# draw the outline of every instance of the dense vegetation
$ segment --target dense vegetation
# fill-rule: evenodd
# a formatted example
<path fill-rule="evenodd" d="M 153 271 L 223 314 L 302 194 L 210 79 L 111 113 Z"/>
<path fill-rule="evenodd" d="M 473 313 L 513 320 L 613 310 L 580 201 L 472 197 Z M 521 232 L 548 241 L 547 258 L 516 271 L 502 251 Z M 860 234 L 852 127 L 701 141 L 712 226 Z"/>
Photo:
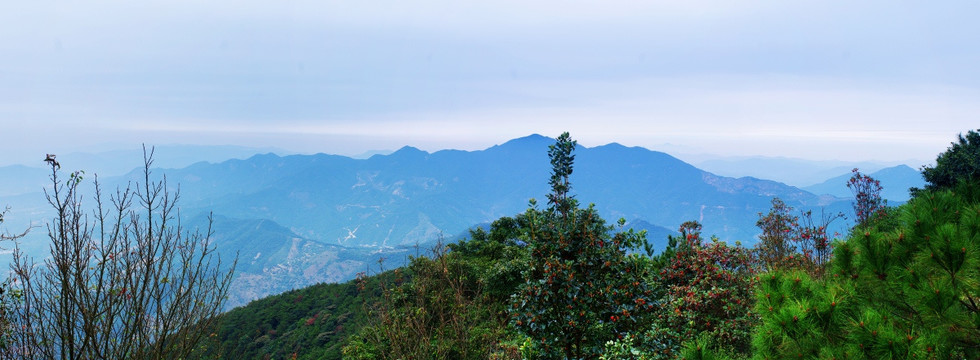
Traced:
<path fill-rule="evenodd" d="M 922 169 L 923 176 L 927 182 L 925 190 L 932 190 L 951 189 L 963 182 L 974 182 L 980 179 L 980 132 L 971 129 L 966 135 L 960 134 L 957 142 L 952 143 L 949 149 L 937 157 L 935 166 L 927 166 Z"/>
<path fill-rule="evenodd" d="M 227 359 L 292 359 L 339 359 L 341 355 L 341 345 L 348 337 L 357 332 L 359 325 L 367 321 L 363 304 L 375 301 L 381 296 L 381 283 L 393 280 L 395 272 L 387 272 L 364 279 L 363 283 L 351 282 L 340 284 L 321 284 L 268 297 L 251 302 L 248 306 L 234 309 L 220 316 L 220 328 L 213 333 L 221 343 L 208 353 Z"/>
<path fill-rule="evenodd" d="M 880 195 L 882 188 L 876 180 L 855 170 L 848 185 L 855 194 L 856 225 L 846 234 L 827 234 L 828 226 L 843 215 L 795 211 L 776 197 L 769 212 L 759 214 L 760 241 L 753 249 L 701 237 L 701 224 L 691 221 L 679 226 L 680 236 L 670 236 L 667 248 L 655 255 L 643 232 L 623 231 L 608 225 L 589 207 L 580 207 L 571 192 L 574 141 L 563 134 L 549 152 L 553 168 L 547 208 L 539 209 L 533 201 L 527 212 L 497 220 L 487 229 L 474 229 L 466 241 L 437 246 L 430 256 L 413 258 L 408 266 L 345 284 L 323 285 L 275 296 L 228 313 L 220 335 L 226 354 L 257 358 L 317 358 L 396 359 L 400 358 L 521 359 L 600 358 L 604 359 L 743 358 L 869 358 L 978 358 L 980 331 L 980 184 L 971 170 L 949 170 L 948 186 L 931 183 L 900 207 L 887 207 Z M 974 132 L 939 157 L 941 169 L 972 169 L 951 159 L 975 159 L 961 154 Z"/>
<path fill-rule="evenodd" d="M 564 133 L 550 149 L 552 174 L 546 208 L 540 209 L 534 200 L 525 212 L 496 220 L 487 228 L 473 228 L 467 240 L 435 246 L 430 254 L 413 258 L 403 267 L 342 284 L 323 284 L 268 297 L 224 314 L 210 336 L 218 341 L 203 352 L 207 357 L 273 359 L 770 359 L 797 358 L 826 359 L 980 359 L 980 180 L 974 172 L 977 165 L 975 132 L 971 131 L 936 161 L 941 177 L 927 177 L 929 184 L 901 206 L 889 207 L 881 198 L 882 185 L 874 179 L 855 170 L 848 186 L 855 194 L 855 224 L 847 234 L 829 234 L 827 228 L 843 214 L 800 212 L 774 197 L 770 211 L 758 214 L 760 241 L 752 249 L 702 236 L 702 223 L 684 222 L 662 251 L 655 254 L 645 233 L 609 226 L 592 205 L 581 207 L 571 191 L 575 143 Z"/>

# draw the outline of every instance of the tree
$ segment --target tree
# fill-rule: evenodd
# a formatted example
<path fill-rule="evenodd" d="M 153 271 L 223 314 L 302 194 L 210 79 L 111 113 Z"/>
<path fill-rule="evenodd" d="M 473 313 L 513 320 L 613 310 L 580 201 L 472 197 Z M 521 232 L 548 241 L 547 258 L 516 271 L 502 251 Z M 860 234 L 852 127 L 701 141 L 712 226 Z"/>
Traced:
<path fill-rule="evenodd" d="M 844 217 L 843 213 L 834 213 L 828 214 L 821 210 L 820 217 L 816 219 L 812 210 L 801 211 L 799 216 L 792 215 L 793 208 L 787 205 L 778 197 L 772 199 L 772 207 L 769 213 L 765 215 L 759 214 L 760 218 L 756 224 L 762 231 L 759 242 L 756 246 L 755 251 L 761 264 L 766 270 L 787 269 L 802 269 L 816 276 L 821 276 L 827 263 L 830 259 L 832 251 L 831 240 L 828 231 L 830 224 L 839 219 Z"/>
<path fill-rule="evenodd" d="M 794 236 L 792 240 L 796 243 L 801 252 L 796 266 L 817 277 L 823 276 L 826 267 L 831 259 L 833 249 L 832 245 L 833 241 L 828 230 L 833 222 L 844 217 L 844 213 L 827 213 L 821 208 L 820 218 L 816 218 L 812 210 L 801 212 L 797 226 L 792 233 Z M 834 233 L 834 239 L 840 234 Z"/>
<path fill-rule="evenodd" d="M 971 129 L 966 135 L 958 134 L 958 142 L 953 142 L 949 148 L 938 156 L 934 167 L 926 166 L 922 167 L 922 174 L 927 183 L 925 187 L 926 190 L 951 189 L 962 181 L 972 181 L 980 179 L 980 132 Z M 913 193 L 919 190 L 912 188 Z"/>
<path fill-rule="evenodd" d="M 531 261 L 523 275 L 524 281 L 512 297 L 511 306 L 512 322 L 521 334 L 527 337 L 541 356 L 548 359 L 561 358 L 570 359 L 597 358 L 606 342 L 621 336 L 640 326 L 638 316 L 653 309 L 651 294 L 642 280 L 642 268 L 637 256 L 627 256 L 625 251 L 642 243 L 643 234 L 630 231 L 610 235 L 611 230 L 593 207 L 580 208 L 571 193 L 570 177 L 574 160 L 572 153 L 577 143 L 564 132 L 549 149 L 552 167 L 551 185 L 552 193 L 548 195 L 549 205 L 547 211 L 537 211 L 532 200 L 530 209 L 525 213 L 528 224 L 526 238 L 531 254 Z"/>
<path fill-rule="evenodd" d="M 661 333 L 657 342 L 665 347 L 669 359 L 680 350 L 680 345 L 700 336 L 711 338 L 710 347 L 725 349 L 734 353 L 745 355 L 750 348 L 751 328 L 758 319 L 751 312 L 753 281 L 757 268 L 751 252 L 739 245 L 731 246 L 714 238 L 705 242 L 700 235 L 701 224 L 694 222 L 688 222 L 681 226 L 680 230 L 687 245 L 675 255 L 670 264 L 660 272 L 659 285 L 666 289 L 665 297 L 660 302 L 655 330 Z"/>
<path fill-rule="evenodd" d="M 847 183 L 847 187 L 851 190 L 855 197 L 853 205 L 858 226 L 865 226 L 870 222 L 884 215 L 887 202 L 881 198 L 882 187 L 879 181 L 865 174 L 860 173 L 856 167 L 852 171 L 852 176 Z"/>
<path fill-rule="evenodd" d="M 206 340 L 223 305 L 235 264 L 223 268 L 210 241 L 211 229 L 191 232 L 182 227 L 176 206 L 180 192 L 170 193 L 165 176 L 162 181 L 151 181 L 152 149 L 148 154 L 144 149 L 144 182 L 115 192 L 105 201 L 97 176 L 94 182 L 95 211 L 87 212 L 83 206 L 80 184 L 83 180 L 83 172 L 71 172 L 66 180 L 61 177 L 60 166 L 50 155 L 52 189 L 45 196 L 57 214 L 47 228 L 50 241 L 50 258 L 37 263 L 16 247 L 14 255 L 14 288 L 21 300 L 13 306 L 10 320 L 13 328 L 10 351 L 3 356 L 16 359 L 174 359 L 187 358 Z"/>
<path fill-rule="evenodd" d="M 772 207 L 766 215 L 759 213 L 760 218 L 757 222 L 757 226 L 763 231 L 759 237 L 760 241 L 756 248 L 757 255 L 762 265 L 767 269 L 783 268 L 789 266 L 789 262 L 793 260 L 796 249 L 792 242 L 793 232 L 798 226 L 799 217 L 792 215 L 793 208 L 787 205 L 779 197 L 774 197 L 771 201 Z"/>

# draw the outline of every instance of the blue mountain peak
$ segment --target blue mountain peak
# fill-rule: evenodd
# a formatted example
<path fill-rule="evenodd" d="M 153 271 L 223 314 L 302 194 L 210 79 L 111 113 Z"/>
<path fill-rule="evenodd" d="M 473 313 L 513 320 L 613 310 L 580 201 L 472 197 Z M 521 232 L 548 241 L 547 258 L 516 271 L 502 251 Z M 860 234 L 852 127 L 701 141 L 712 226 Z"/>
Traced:
<path fill-rule="evenodd" d="M 547 152 L 547 146 L 553 144 L 555 140 L 551 138 L 538 134 L 533 134 L 528 136 L 512 139 L 502 144 L 494 146 L 486 150 L 499 150 L 503 149 L 508 150 L 540 150 L 543 152 Z"/>
<path fill-rule="evenodd" d="M 430 154 L 427 152 L 411 146 L 404 146 L 396 151 L 386 156 L 393 157 L 420 156 L 425 156 Z"/>

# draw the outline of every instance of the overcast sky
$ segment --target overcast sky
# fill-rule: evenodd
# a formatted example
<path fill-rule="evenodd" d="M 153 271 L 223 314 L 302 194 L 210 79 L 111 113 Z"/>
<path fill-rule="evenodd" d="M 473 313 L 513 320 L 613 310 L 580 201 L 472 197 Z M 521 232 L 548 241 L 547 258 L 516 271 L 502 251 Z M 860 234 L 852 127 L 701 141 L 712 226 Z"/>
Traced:
<path fill-rule="evenodd" d="M 31 1 L 6 1 L 0 8 L 0 164 L 35 158 L 46 152 L 92 151 L 129 144 L 227 144 L 346 154 L 411 145 L 430 151 L 446 148 L 479 149 L 532 133 L 554 136 L 569 130 L 584 146 L 615 142 L 674 152 L 801 157 L 815 159 L 930 161 L 961 132 L 980 127 L 980 2 L 814 1 L 624 1 L 526 0 L 186 1 Z"/>

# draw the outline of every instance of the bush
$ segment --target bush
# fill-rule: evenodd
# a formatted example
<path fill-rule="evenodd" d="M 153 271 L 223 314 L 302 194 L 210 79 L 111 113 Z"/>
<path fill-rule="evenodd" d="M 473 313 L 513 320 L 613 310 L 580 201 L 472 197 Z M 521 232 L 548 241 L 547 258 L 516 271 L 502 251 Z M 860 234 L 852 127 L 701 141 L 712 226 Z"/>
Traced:
<path fill-rule="evenodd" d="M 681 226 L 680 231 L 686 245 L 677 251 L 669 265 L 661 270 L 657 282 L 666 291 L 660 299 L 654 327 L 649 335 L 655 345 L 651 350 L 662 354 L 657 358 L 671 358 L 683 348 L 682 344 L 700 336 L 711 340 L 702 345 L 714 349 L 722 349 L 739 354 L 747 354 L 750 349 L 751 328 L 759 319 L 751 312 L 754 277 L 757 267 L 755 259 L 749 250 L 738 245 L 731 246 L 714 238 L 705 242 L 700 235 L 701 225 L 696 222 L 688 222 Z"/>

